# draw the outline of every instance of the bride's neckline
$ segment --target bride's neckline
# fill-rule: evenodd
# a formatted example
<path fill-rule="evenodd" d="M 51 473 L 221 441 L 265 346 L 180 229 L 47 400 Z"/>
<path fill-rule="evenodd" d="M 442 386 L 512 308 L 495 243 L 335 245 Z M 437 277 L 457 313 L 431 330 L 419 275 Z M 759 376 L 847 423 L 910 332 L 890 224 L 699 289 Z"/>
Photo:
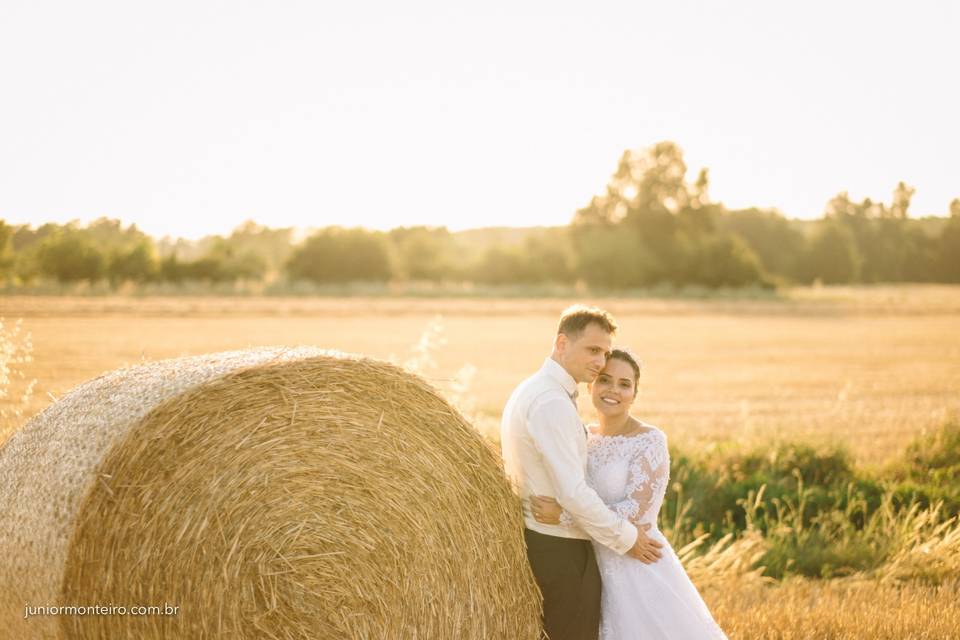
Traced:
<path fill-rule="evenodd" d="M 660 430 L 655 427 L 646 423 L 640 423 L 647 428 L 646 429 L 637 433 L 609 435 L 600 433 L 594 429 L 599 425 L 593 424 L 588 426 L 588 432 L 589 434 L 597 437 L 610 439 L 617 438 L 631 439 L 632 438 L 639 438 L 649 434 L 658 432 Z"/>

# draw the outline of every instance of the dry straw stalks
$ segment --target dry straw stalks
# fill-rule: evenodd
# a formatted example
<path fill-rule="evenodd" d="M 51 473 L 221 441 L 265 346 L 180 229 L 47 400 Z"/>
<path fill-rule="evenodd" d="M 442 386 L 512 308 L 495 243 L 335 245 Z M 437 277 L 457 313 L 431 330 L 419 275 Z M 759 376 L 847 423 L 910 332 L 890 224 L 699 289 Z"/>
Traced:
<path fill-rule="evenodd" d="M 303 348 L 254 350 L 162 361 L 110 373 L 80 386 L 30 421 L 0 451 L 0 628 L 15 638 L 117 638 L 130 637 L 535 639 L 539 630 L 539 597 L 525 557 L 520 511 L 494 452 L 455 410 L 425 381 L 388 363 Z M 24 617 L 24 606 L 73 605 L 153 605 L 178 604 L 179 615 L 122 616 L 108 615 Z"/>
<path fill-rule="evenodd" d="M 33 361 L 32 353 L 33 349 L 31 333 L 23 331 L 21 318 L 11 324 L 0 316 L 0 447 L 20 424 L 29 405 L 37 380 L 27 379 L 23 371 L 23 366 Z M 11 399 L 11 393 L 15 394 Z"/>

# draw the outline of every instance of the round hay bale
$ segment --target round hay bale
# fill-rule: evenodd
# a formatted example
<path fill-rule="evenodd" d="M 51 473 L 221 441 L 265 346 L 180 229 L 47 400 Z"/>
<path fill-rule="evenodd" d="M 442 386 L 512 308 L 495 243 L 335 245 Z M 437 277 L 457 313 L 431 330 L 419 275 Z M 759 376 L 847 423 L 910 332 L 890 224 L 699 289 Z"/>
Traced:
<path fill-rule="evenodd" d="M 519 508 L 495 454 L 456 410 L 423 380 L 388 363 L 308 348 L 249 350 L 155 362 L 110 373 L 83 384 L 31 420 L 0 449 L 0 630 L 15 638 L 308 638 L 533 639 L 539 636 L 539 595 L 526 559 Z M 25 617 L 28 607 L 103 607 L 97 610 Z M 158 613 L 132 609 L 158 605 Z"/>

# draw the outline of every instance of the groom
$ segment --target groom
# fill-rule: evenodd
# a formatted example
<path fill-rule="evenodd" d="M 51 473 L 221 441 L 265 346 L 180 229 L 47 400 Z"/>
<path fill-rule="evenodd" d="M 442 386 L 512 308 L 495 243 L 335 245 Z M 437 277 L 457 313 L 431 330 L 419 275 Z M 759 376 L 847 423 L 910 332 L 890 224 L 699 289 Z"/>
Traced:
<path fill-rule="evenodd" d="M 501 424 L 501 442 L 505 471 L 517 488 L 523 503 L 528 558 L 544 600 L 544 628 L 549 640 L 595 640 L 599 633 L 601 584 L 591 538 L 621 554 L 627 554 L 648 563 L 660 557 L 660 545 L 628 521 L 615 514 L 586 483 L 586 432 L 576 410 L 577 383 L 592 381 L 604 367 L 617 326 L 610 314 L 600 309 L 577 305 L 562 312 L 552 354 L 537 372 L 516 388 L 505 406 Z M 553 496 L 569 516 L 558 525 L 541 524 L 533 518 L 529 498 L 534 495 Z"/>

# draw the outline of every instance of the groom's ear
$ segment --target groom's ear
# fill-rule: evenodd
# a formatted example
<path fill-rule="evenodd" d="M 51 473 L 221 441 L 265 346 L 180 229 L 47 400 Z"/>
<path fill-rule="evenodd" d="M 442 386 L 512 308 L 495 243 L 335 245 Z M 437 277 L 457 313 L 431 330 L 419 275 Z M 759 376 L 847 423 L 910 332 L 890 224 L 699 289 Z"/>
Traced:
<path fill-rule="evenodd" d="M 558 333 L 555 339 L 554 345 L 554 349 L 558 352 L 562 352 L 564 350 L 568 340 L 567 336 L 563 333 Z"/>

